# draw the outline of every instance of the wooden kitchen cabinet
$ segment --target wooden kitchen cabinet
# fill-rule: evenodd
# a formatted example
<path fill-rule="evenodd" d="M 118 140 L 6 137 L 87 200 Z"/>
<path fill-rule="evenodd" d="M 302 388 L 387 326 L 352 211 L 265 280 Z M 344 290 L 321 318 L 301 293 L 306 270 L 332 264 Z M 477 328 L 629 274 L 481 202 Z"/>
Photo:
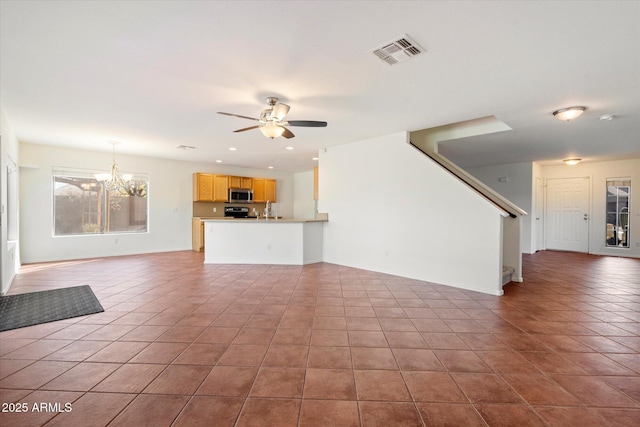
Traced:
<path fill-rule="evenodd" d="M 194 201 L 207 202 L 224 202 L 228 201 L 228 176 L 202 173 L 194 173 L 193 188 Z"/>
<path fill-rule="evenodd" d="M 204 250 L 204 222 L 199 218 L 192 218 L 192 251 L 200 252 Z"/>
<path fill-rule="evenodd" d="M 271 201 L 272 203 L 276 202 L 276 180 L 274 179 L 265 179 L 265 196 L 266 200 Z"/>
<path fill-rule="evenodd" d="M 253 189 L 253 178 L 248 177 L 230 176 L 229 177 L 229 185 L 228 183 L 229 188 L 230 188 Z"/>
<path fill-rule="evenodd" d="M 258 178 L 254 178 L 253 182 L 254 202 L 261 203 L 268 201 L 272 202 L 272 203 L 276 202 L 276 179 Z"/>
<path fill-rule="evenodd" d="M 196 173 L 193 177 L 193 197 L 194 201 L 213 201 L 214 183 L 214 174 Z"/>
<path fill-rule="evenodd" d="M 314 194 L 313 199 L 317 201 L 319 199 L 318 195 L 319 181 L 319 171 L 318 166 L 317 166 L 313 168 L 314 184 L 313 190 L 314 188 Z"/>
<path fill-rule="evenodd" d="M 229 195 L 228 196 L 229 183 L 228 176 L 224 175 L 214 175 L 213 196 L 213 200 L 211 201 L 218 202 L 227 202 Z"/>

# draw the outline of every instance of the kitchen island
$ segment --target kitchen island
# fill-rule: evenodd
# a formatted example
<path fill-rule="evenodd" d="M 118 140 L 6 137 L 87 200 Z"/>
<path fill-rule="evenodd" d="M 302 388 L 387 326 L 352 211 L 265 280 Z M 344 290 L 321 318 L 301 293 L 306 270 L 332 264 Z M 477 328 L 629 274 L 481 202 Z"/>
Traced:
<path fill-rule="evenodd" d="M 328 221 L 324 219 L 238 219 L 220 218 L 220 219 L 204 219 L 205 250 L 204 263 L 229 264 L 269 264 L 302 265 L 323 261 L 323 224 Z"/>

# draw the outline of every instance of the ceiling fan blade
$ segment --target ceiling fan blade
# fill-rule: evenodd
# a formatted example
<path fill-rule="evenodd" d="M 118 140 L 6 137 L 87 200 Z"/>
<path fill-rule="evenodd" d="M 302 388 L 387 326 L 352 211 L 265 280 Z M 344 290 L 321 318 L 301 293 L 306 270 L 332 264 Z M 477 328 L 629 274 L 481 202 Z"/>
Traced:
<path fill-rule="evenodd" d="M 234 133 L 241 132 L 258 128 L 261 126 L 257 125 L 255 126 L 253 126 L 236 130 L 235 129 Z"/>
<path fill-rule="evenodd" d="M 285 128 L 284 127 L 284 131 L 282 135 L 282 136 L 288 139 L 295 137 L 295 136 L 289 129 Z"/>
<path fill-rule="evenodd" d="M 259 121 L 259 119 L 254 118 L 246 116 L 229 113 L 223 112 L 216 112 L 219 114 L 230 116 L 247 119 L 257 121 Z"/>
<path fill-rule="evenodd" d="M 294 121 L 288 121 L 288 125 L 292 126 L 309 127 L 325 127 L 327 126 L 327 122 L 321 121 L 303 121 L 298 120 Z"/>
<path fill-rule="evenodd" d="M 286 116 L 290 109 L 288 105 L 280 103 L 276 103 L 273 107 L 271 115 L 272 118 L 276 118 L 279 121 L 283 120 L 285 116 Z"/>

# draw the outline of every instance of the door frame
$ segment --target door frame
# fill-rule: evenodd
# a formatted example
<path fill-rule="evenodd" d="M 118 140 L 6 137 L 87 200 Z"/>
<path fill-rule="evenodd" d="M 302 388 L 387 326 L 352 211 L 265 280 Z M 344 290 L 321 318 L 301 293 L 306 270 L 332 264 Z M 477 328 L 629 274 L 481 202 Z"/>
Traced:
<path fill-rule="evenodd" d="M 548 227 L 549 205 L 548 201 L 549 181 L 553 180 L 570 179 L 586 179 L 588 180 L 586 192 L 587 198 L 586 207 L 588 218 L 586 242 L 587 247 L 585 252 L 575 251 L 571 252 L 591 254 L 592 225 L 593 213 L 592 211 L 593 195 L 592 187 L 593 183 L 593 179 L 591 175 L 581 176 L 569 176 L 563 177 L 545 178 L 544 183 L 544 202 L 545 206 L 544 211 L 544 242 L 545 250 L 547 249 L 548 233 Z"/>
<path fill-rule="evenodd" d="M 546 183 L 545 178 L 537 176 L 535 177 L 534 214 L 533 222 L 534 226 L 533 239 L 534 253 L 546 249 Z"/>

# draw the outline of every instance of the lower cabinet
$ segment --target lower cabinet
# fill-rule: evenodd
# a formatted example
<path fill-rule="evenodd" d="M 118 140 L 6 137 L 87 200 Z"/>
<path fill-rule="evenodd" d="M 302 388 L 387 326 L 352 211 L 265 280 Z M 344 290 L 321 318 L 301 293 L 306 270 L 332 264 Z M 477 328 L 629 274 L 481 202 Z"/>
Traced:
<path fill-rule="evenodd" d="M 197 252 L 204 251 L 204 221 L 202 221 L 198 218 L 192 218 L 192 250 Z"/>

